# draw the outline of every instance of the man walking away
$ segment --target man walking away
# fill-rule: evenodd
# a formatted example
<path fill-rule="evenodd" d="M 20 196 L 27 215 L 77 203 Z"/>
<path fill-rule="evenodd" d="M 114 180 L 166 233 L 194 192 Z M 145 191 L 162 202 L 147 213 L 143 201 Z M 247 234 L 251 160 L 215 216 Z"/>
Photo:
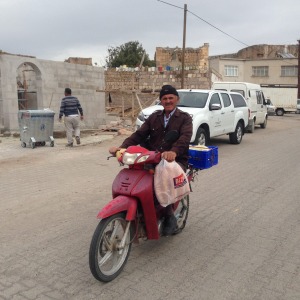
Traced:
<path fill-rule="evenodd" d="M 73 147 L 73 130 L 75 135 L 76 143 L 80 145 L 80 120 L 83 120 L 83 110 L 78 99 L 76 97 L 72 96 L 72 92 L 70 88 L 65 88 L 65 96 L 61 101 L 60 111 L 59 116 L 59 122 L 61 122 L 63 114 L 64 116 L 64 121 L 66 129 L 66 133 L 68 142 L 66 146 L 67 147 Z M 79 114 L 80 112 L 80 116 L 79 118 Z"/>

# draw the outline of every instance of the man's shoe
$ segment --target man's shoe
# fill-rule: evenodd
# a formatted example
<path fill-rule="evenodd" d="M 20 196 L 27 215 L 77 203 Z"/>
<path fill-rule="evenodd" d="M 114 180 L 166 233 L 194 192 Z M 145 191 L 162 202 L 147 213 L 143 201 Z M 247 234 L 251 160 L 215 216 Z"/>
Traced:
<path fill-rule="evenodd" d="M 177 228 L 177 220 L 174 215 L 168 215 L 167 217 L 166 215 L 163 225 L 164 225 L 163 230 L 163 235 L 168 236 L 174 234 Z"/>
<path fill-rule="evenodd" d="M 67 146 L 65 147 L 73 147 L 73 143 L 69 143 L 65 145 Z"/>
<path fill-rule="evenodd" d="M 78 136 L 75 137 L 77 145 L 78 145 L 82 142 L 80 142 L 80 137 Z"/>

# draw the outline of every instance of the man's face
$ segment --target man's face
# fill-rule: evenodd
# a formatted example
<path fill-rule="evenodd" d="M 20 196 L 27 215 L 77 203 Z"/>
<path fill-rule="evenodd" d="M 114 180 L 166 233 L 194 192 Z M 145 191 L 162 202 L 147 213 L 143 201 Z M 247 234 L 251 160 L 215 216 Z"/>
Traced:
<path fill-rule="evenodd" d="M 174 110 L 177 105 L 178 101 L 179 101 L 179 97 L 175 95 L 171 94 L 166 94 L 168 95 L 164 95 L 161 99 L 161 103 L 164 108 L 166 113 L 169 113 Z"/>

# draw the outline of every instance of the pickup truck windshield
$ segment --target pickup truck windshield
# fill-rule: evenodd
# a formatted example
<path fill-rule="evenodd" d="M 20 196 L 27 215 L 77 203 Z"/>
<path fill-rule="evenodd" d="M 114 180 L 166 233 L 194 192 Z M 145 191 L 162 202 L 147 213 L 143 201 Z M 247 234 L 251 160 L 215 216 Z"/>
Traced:
<path fill-rule="evenodd" d="M 204 92 L 178 92 L 180 99 L 178 106 L 190 107 L 203 108 L 205 107 L 208 97 L 209 94 Z"/>

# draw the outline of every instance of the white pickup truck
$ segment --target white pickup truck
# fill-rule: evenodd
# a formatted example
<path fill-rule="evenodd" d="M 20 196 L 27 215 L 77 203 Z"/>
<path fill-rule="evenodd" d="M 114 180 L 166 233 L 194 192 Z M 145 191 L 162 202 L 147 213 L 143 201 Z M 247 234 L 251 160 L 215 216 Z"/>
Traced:
<path fill-rule="evenodd" d="M 241 94 L 232 92 L 222 91 L 191 89 L 178 90 L 180 100 L 177 106 L 181 110 L 190 114 L 193 119 L 193 134 L 191 140 L 191 144 L 198 145 L 206 145 L 210 138 L 226 134 L 230 135 L 229 136 L 230 143 L 235 144 L 241 143 L 245 130 L 248 124 L 249 114 L 249 109 L 245 100 Z M 136 122 L 137 130 L 143 123 L 154 111 L 164 109 L 159 103 L 142 110 L 138 116 Z"/>

